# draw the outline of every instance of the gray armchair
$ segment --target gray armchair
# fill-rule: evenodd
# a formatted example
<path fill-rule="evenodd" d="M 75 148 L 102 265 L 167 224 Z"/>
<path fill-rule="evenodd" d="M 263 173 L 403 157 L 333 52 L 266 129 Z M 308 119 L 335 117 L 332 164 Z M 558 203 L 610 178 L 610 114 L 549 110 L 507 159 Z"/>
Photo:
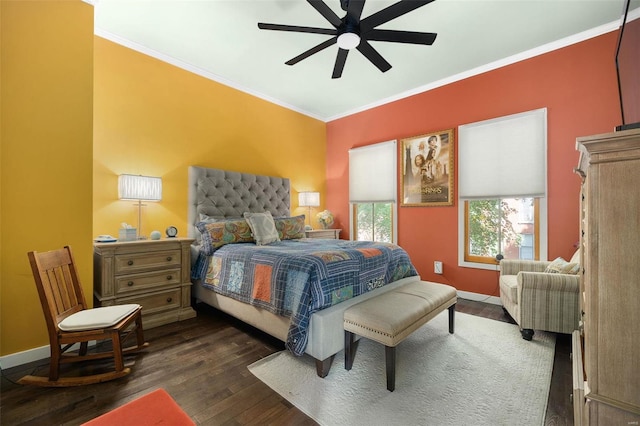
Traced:
<path fill-rule="evenodd" d="M 499 281 L 500 297 L 504 309 L 515 321 L 519 325 L 522 336 L 525 340 L 531 340 L 535 330 L 539 330 L 569 334 L 578 327 L 580 317 L 579 298 L 579 276 L 561 273 L 548 273 L 544 271 L 552 262 L 544 261 L 508 260 L 504 258 L 500 263 L 500 277 Z M 579 253 L 575 254 L 570 262 L 579 261 Z"/>

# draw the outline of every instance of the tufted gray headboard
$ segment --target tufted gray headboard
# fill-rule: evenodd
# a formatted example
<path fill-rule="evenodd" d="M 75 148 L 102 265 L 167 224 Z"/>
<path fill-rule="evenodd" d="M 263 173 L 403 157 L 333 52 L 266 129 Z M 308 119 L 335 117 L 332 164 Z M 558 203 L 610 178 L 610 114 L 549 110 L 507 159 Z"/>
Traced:
<path fill-rule="evenodd" d="M 283 217 L 290 216 L 290 184 L 289 179 L 214 169 L 195 166 L 189 166 L 188 212 L 188 226 L 187 233 L 189 237 L 199 240 L 200 235 L 195 226 L 200 220 L 200 214 L 205 214 L 211 217 L 222 218 L 235 218 L 242 217 L 244 212 L 262 212 L 269 211 L 275 217 Z"/>

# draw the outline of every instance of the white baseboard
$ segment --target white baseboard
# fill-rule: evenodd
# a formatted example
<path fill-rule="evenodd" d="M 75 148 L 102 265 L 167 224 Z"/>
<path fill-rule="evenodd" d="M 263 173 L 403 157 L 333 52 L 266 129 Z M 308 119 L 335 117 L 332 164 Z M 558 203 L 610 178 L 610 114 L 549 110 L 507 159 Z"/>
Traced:
<path fill-rule="evenodd" d="M 30 363 L 35 361 L 46 360 L 50 357 L 50 347 L 47 345 L 7 355 L 0 357 L 0 365 L 3 370 L 14 367 Z M 69 350 L 79 350 L 79 344 L 74 344 Z M 91 347 L 96 346 L 96 341 L 91 341 L 87 344 Z"/>
<path fill-rule="evenodd" d="M 458 290 L 457 293 L 459 298 L 475 301 L 479 301 L 492 304 L 498 305 L 502 305 L 499 297 L 495 296 L 489 296 L 482 294 L 470 292 L 462 291 Z"/>
<path fill-rule="evenodd" d="M 32 362 L 46 359 L 50 357 L 50 348 L 49 345 L 31 349 L 24 351 L 11 354 L 0 357 L 0 364 L 2 369 L 6 369 L 18 366 Z"/>

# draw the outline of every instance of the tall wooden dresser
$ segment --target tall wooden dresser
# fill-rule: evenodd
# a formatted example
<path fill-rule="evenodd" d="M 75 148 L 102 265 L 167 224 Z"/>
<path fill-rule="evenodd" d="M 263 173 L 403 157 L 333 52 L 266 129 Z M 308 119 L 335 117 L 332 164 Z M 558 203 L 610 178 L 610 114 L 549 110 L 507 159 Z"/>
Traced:
<path fill-rule="evenodd" d="M 576 425 L 640 425 L 640 128 L 607 134 L 578 138 L 576 146 L 580 153 L 580 161 L 576 171 L 583 179 L 581 195 L 581 236 L 582 258 L 581 292 L 582 328 L 573 334 L 574 413 Z"/>
<path fill-rule="evenodd" d="M 191 306 L 190 257 L 190 245 L 195 240 L 187 238 L 169 238 L 160 240 L 145 240 L 94 244 L 94 300 L 96 306 L 107 306 L 130 303 L 142 304 L 143 326 L 146 329 L 173 322 L 195 317 L 196 313 Z"/>

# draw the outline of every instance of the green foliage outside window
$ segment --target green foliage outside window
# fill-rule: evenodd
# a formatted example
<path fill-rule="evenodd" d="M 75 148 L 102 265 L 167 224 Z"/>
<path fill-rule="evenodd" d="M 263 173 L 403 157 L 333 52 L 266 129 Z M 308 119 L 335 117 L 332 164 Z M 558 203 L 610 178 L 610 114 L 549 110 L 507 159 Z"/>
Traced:
<path fill-rule="evenodd" d="M 392 203 L 360 203 L 355 205 L 356 211 L 356 240 L 369 241 L 392 242 L 393 235 L 392 208 Z"/>
<path fill-rule="evenodd" d="M 468 202 L 469 251 L 470 255 L 495 258 L 496 254 L 503 253 L 505 247 L 510 244 L 519 245 L 522 238 L 514 228 L 511 217 L 517 216 L 518 210 L 510 206 L 508 200 L 494 199 L 489 200 L 476 200 Z"/>

